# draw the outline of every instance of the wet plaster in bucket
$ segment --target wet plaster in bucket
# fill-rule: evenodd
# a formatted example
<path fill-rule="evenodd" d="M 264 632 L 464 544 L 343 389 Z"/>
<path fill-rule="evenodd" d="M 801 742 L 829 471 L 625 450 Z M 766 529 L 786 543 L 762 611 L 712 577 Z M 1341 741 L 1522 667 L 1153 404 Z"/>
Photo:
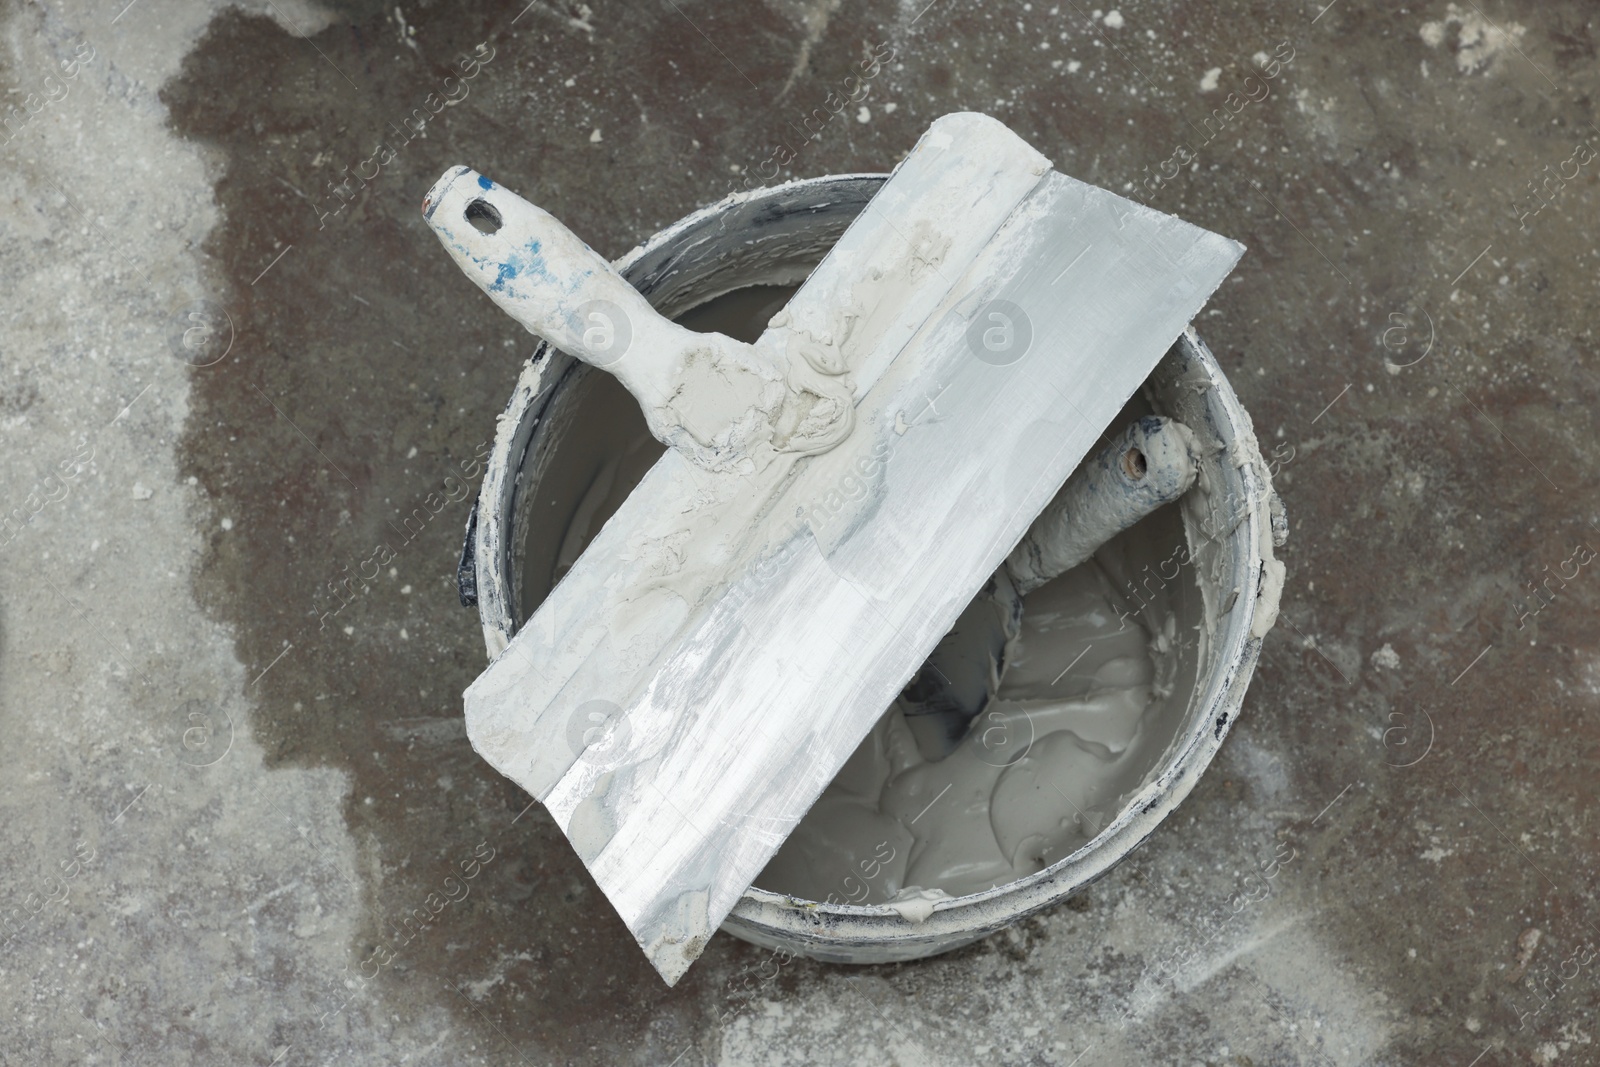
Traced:
<path fill-rule="evenodd" d="M 1179 714 L 1163 699 L 1173 692 L 1175 616 L 1151 624 L 1123 608 L 1104 567 L 1091 560 L 1026 598 L 1018 654 L 1009 662 L 995 701 L 976 719 L 966 741 L 944 759 L 929 762 L 917 748 L 899 703 L 889 709 L 758 879 L 761 887 L 810 900 L 864 904 L 891 903 L 907 920 L 925 919 L 930 900 L 975 893 L 1038 872 L 1087 844 L 1115 815 L 1124 797 L 1144 780 L 1146 743 L 1170 738 Z"/>

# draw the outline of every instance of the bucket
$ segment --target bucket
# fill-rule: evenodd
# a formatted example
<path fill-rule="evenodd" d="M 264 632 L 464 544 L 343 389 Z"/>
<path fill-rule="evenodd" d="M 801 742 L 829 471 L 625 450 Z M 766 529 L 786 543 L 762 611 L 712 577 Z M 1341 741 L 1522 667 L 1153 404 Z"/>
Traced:
<path fill-rule="evenodd" d="M 745 892 L 722 928 L 757 945 L 836 963 L 873 964 L 922 958 L 961 947 L 1066 899 L 1099 878 L 1142 843 L 1195 786 L 1238 714 L 1265 635 L 1275 620 L 1284 571 L 1272 555 L 1288 528 L 1249 420 L 1213 356 L 1191 328 L 1174 344 L 1110 431 L 1139 415 L 1156 414 L 1184 422 L 1198 442 L 1196 488 L 1109 543 L 1094 559 L 1128 616 L 1147 629 L 1159 657 L 1160 705 L 1130 756 L 1136 780 L 1086 817 L 1083 844 L 1041 869 L 977 892 L 945 897 L 913 913 L 892 903 L 815 900 L 755 884 Z M 662 451 L 629 394 L 610 376 L 541 343 L 520 375 L 497 432 L 457 573 L 462 603 L 478 609 L 490 659 L 498 655 Z M 735 195 L 675 223 L 617 262 L 617 269 L 663 314 L 698 329 L 715 308 L 715 328 L 750 341 L 824 256 L 888 176 L 870 174 L 820 177 Z"/>

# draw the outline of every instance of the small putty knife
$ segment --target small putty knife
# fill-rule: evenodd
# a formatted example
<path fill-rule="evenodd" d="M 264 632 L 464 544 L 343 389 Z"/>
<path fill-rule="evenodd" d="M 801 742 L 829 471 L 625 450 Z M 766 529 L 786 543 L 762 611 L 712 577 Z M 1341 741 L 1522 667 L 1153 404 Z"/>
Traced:
<path fill-rule="evenodd" d="M 1052 171 L 1047 160 L 995 119 L 965 112 L 937 119 L 755 344 L 673 332 L 644 301 L 621 292 L 608 265 L 543 212 L 464 167 L 448 171 L 424 201 L 428 221 L 457 263 L 503 310 L 569 352 L 618 375 L 644 406 L 653 431 L 670 446 L 465 698 L 468 734 L 479 753 L 545 804 L 660 974 L 674 984 L 863 737 L 1031 525 L 1244 251 L 1237 243 Z"/>
<path fill-rule="evenodd" d="M 998 691 L 1014 643 L 1021 631 L 1025 595 L 1089 559 L 1101 546 L 1165 504 L 1178 500 L 1195 483 L 1195 442 L 1187 426 L 1159 416 L 1140 417 L 1073 474 L 978 595 L 961 614 L 904 690 L 901 708 L 924 759 L 937 762 L 955 750 Z"/>

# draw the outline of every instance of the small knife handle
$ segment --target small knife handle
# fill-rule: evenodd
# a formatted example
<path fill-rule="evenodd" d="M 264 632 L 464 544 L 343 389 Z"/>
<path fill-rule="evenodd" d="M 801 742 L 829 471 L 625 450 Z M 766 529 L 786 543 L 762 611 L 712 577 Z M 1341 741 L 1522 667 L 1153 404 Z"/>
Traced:
<path fill-rule="evenodd" d="M 701 336 L 664 318 L 610 264 L 550 214 L 467 167 L 457 166 L 443 174 L 424 199 L 424 216 L 469 277 L 512 318 L 562 351 L 615 375 L 647 411 L 665 405 L 682 384 L 684 356 Z"/>

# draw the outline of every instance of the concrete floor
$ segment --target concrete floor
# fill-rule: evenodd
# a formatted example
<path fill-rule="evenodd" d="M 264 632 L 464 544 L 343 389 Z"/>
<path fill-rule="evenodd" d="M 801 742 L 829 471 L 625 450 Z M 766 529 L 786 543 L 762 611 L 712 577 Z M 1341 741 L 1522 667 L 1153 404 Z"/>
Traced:
<path fill-rule="evenodd" d="M 1600 543 L 1594 440 L 1599 118 L 1594 6 L 1524 0 L 1131 3 L 803 2 L 447 4 L 9 0 L 0 7 L 7 114 L 0 266 L 2 506 L 23 525 L 0 534 L 0 1056 L 6 1063 L 851 1064 L 1577 1064 L 1600 1062 L 1600 916 L 1594 912 L 1600 582 L 1586 565 Z M 763 954 L 724 935 L 675 990 L 662 987 L 547 816 L 475 757 L 463 735 L 458 695 L 484 663 L 476 617 L 456 604 L 452 574 L 468 504 L 451 503 L 336 617 L 326 593 L 488 440 L 530 340 L 466 286 L 420 221 L 419 198 L 446 165 L 464 161 L 524 192 L 610 256 L 727 190 L 786 141 L 799 149 L 786 177 L 889 168 L 934 116 L 963 108 L 996 114 L 1076 177 L 1128 192 L 1250 246 L 1200 324 L 1254 417 L 1290 513 L 1289 586 L 1241 719 L 1202 785 L 1144 848 L 1086 895 L 1004 934 L 926 963 L 854 970 L 800 962 L 751 985 Z M 794 127 L 880 45 L 894 50 L 865 99 L 802 144 Z M 1285 843 L 1294 851 L 1266 897 L 1235 917 L 1228 901 L 1250 869 Z M 394 925 L 464 867 L 476 875 L 414 935 Z M 431 94 L 462 93 L 411 140 L 396 131 Z M 364 188 L 331 189 L 381 142 L 391 151 Z M 481 41 L 473 78 L 444 84 Z"/>

